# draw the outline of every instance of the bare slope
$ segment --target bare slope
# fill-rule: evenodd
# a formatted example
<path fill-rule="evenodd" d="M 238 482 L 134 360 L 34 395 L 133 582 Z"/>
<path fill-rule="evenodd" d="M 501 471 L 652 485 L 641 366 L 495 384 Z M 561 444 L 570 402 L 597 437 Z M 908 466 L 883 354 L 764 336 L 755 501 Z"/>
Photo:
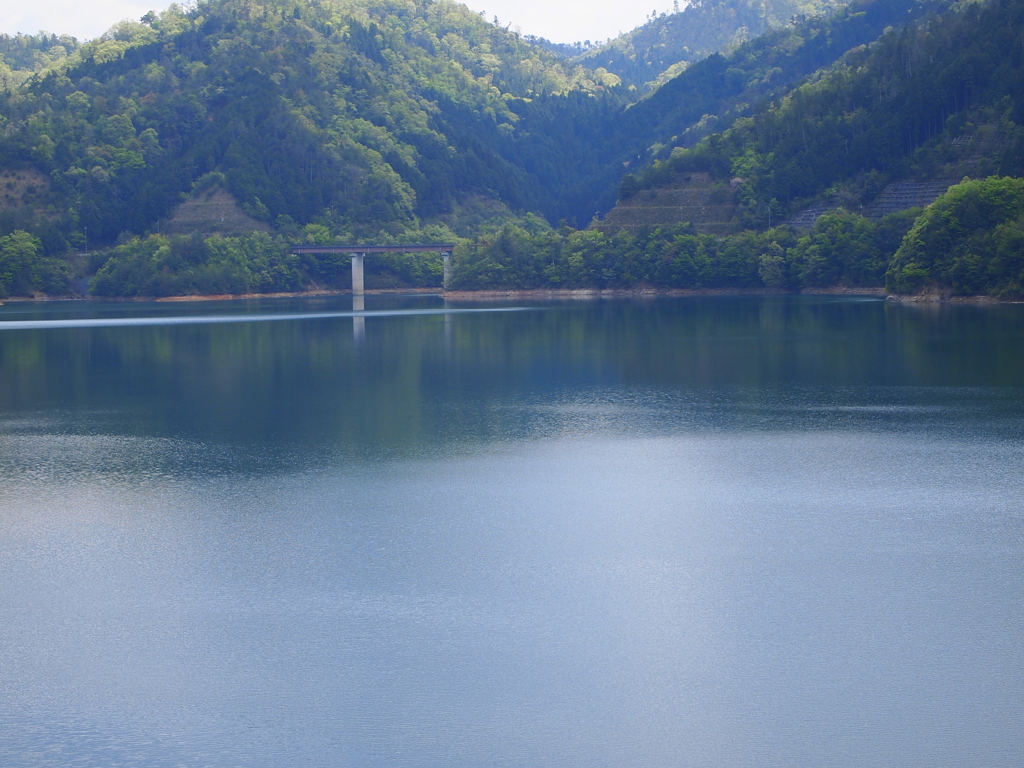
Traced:
<path fill-rule="evenodd" d="M 729 184 L 713 181 L 708 173 L 702 172 L 684 174 L 673 186 L 645 190 L 612 209 L 603 220 L 595 223 L 592 228 L 602 231 L 621 229 L 632 230 L 684 223 L 691 223 L 700 234 L 724 235 L 736 231 L 738 224 L 735 217 L 735 194 Z"/>

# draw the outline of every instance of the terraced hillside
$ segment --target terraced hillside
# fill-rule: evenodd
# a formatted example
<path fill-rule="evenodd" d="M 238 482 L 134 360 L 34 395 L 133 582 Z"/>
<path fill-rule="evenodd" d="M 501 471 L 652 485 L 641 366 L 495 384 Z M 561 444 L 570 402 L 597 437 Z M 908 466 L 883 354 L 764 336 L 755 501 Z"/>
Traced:
<path fill-rule="evenodd" d="M 698 232 L 703 234 L 724 235 L 736 231 L 739 227 L 736 218 L 735 184 L 715 182 L 707 172 L 694 172 L 682 176 L 677 184 L 669 187 L 644 190 L 616 206 L 601 221 L 595 222 L 592 228 L 601 231 L 610 231 L 618 229 L 635 230 L 684 223 L 691 223 Z"/>

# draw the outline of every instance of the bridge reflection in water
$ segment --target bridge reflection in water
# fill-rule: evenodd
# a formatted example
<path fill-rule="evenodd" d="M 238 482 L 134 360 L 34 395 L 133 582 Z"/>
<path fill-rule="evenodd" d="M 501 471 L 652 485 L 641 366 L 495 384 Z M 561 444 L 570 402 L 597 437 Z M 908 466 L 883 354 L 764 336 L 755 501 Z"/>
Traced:
<path fill-rule="evenodd" d="M 365 317 L 356 315 L 353 319 L 353 336 L 356 343 L 359 344 L 365 340 Z M 361 312 L 365 310 L 364 301 L 364 295 L 361 293 L 353 295 L 353 312 Z"/>

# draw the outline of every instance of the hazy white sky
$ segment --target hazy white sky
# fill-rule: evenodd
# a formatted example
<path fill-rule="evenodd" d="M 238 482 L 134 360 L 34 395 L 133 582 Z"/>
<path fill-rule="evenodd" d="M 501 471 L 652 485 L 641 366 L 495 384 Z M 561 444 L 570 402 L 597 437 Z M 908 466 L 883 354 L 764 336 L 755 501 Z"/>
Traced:
<path fill-rule="evenodd" d="M 673 6 L 670 0 L 659 0 L 637 5 L 621 0 L 470 0 L 467 5 L 477 11 L 485 11 L 489 21 L 497 14 L 501 24 L 519 28 L 525 34 L 533 34 L 559 42 L 568 42 L 604 39 L 632 29 L 645 21 L 645 17 L 653 11 L 666 12 Z M 0 5 L 0 32 L 12 34 L 16 32 L 33 33 L 43 30 L 60 34 L 70 34 L 82 40 L 94 38 L 123 18 L 139 18 L 149 10 L 161 11 L 171 0 L 156 2 L 138 2 L 134 0 L 4 0 Z"/>

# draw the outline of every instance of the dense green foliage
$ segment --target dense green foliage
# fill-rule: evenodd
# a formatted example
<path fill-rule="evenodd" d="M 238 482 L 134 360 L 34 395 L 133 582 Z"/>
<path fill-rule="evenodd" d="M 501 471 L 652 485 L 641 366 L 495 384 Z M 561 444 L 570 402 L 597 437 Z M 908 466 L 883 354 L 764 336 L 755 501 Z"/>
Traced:
<path fill-rule="evenodd" d="M 132 238 L 105 254 L 91 285 L 91 292 L 98 296 L 120 297 L 291 292 L 314 288 L 342 289 L 351 288 L 350 258 L 346 255 L 326 254 L 291 254 L 286 239 L 256 232 L 248 236 L 236 237 L 166 236 L 154 235 L 144 238 Z M 443 274 L 440 254 L 386 254 L 367 260 L 366 279 L 375 288 L 440 286 Z M 306 230 L 307 240 L 316 241 L 321 225 L 310 225 Z"/>
<path fill-rule="evenodd" d="M 65 58 L 79 48 L 79 42 L 71 36 L 40 33 L 36 35 L 20 34 L 13 35 L 0 34 L 0 92 L 8 91 L 28 79 L 32 72 L 44 69 Z"/>
<path fill-rule="evenodd" d="M 255 233 L 249 237 L 234 238 L 168 237 L 153 235 L 143 239 L 134 239 L 115 248 L 92 281 L 92 293 L 99 296 L 159 296 L 201 294 L 240 294 L 252 292 L 294 291 L 301 287 L 298 258 L 290 253 L 285 242 L 261 233 Z"/>
<path fill-rule="evenodd" d="M 460 244 L 455 253 L 453 287 L 464 289 L 577 288 L 627 289 L 648 287 L 686 289 L 719 288 L 762 289 L 811 289 L 837 286 L 856 287 L 879 287 L 882 283 L 888 263 L 914 218 L 915 211 L 892 215 L 876 223 L 841 209 L 821 217 L 810 232 L 801 234 L 783 226 L 760 233 L 748 232 L 724 238 L 698 234 L 688 224 L 607 235 L 595 230 L 552 229 L 533 216 L 518 224 L 507 224 L 495 234 Z"/>
<path fill-rule="evenodd" d="M 78 40 L 71 36 L 41 32 L 37 34 L 0 34 L 0 56 L 11 70 L 38 71 L 75 52 L 80 46 Z"/>
<path fill-rule="evenodd" d="M 1024 179 L 1008 178 L 991 178 L 983 180 L 966 181 L 951 188 L 921 215 L 901 245 L 886 276 L 887 287 L 894 292 L 907 294 L 930 288 L 962 295 L 1024 296 Z"/>
<path fill-rule="evenodd" d="M 67 293 L 70 273 L 69 265 L 62 259 L 44 256 L 40 240 L 25 231 L 17 230 L 6 236 L 0 237 L 0 299 L 12 295 L 29 296 L 39 293 L 54 295 Z"/>
<path fill-rule="evenodd" d="M 594 230 L 553 229 L 542 219 L 532 214 L 473 239 L 460 239 L 439 228 L 424 239 L 456 241 L 452 289 L 582 288 L 625 289 L 650 287 L 685 289 L 722 288 L 795 290 L 838 286 L 879 287 L 890 259 L 917 212 L 893 215 L 876 223 L 841 209 L 821 217 L 812 230 L 802 234 L 783 227 L 760 233 L 748 232 L 722 239 L 696 233 L 689 224 L 630 233 L 622 231 L 609 235 Z M 246 237 L 194 236 L 131 238 L 103 256 L 90 290 L 100 296 L 154 296 L 298 291 L 313 288 L 345 289 L 350 286 L 350 261 L 348 255 L 290 254 L 286 238 L 254 233 Z M 375 255 L 365 261 L 366 281 L 370 288 L 442 287 L 442 263 L 438 254 Z M 310 242 L 333 242 L 322 225 L 309 225 L 295 234 Z M 391 240 L 404 242 L 421 233 L 410 231 Z"/>

